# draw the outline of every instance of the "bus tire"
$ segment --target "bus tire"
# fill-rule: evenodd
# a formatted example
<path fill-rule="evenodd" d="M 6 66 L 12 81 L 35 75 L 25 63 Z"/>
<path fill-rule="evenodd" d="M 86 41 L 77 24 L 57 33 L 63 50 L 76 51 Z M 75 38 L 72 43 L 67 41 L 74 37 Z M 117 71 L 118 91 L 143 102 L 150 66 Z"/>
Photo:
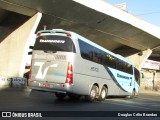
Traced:
<path fill-rule="evenodd" d="M 63 100 L 66 96 L 66 94 L 64 93 L 57 93 L 56 91 L 55 95 L 58 99 Z"/>
<path fill-rule="evenodd" d="M 104 85 L 101 90 L 101 92 L 98 98 L 99 101 L 104 101 L 106 98 L 108 91 L 108 90 Z"/>
<path fill-rule="evenodd" d="M 85 96 L 85 100 L 88 102 L 92 102 L 95 101 L 98 94 L 98 87 L 95 85 L 92 86 L 92 87 L 89 95 Z"/>
<path fill-rule="evenodd" d="M 130 97 L 131 99 L 135 98 L 136 94 L 136 92 L 134 88 Z"/>

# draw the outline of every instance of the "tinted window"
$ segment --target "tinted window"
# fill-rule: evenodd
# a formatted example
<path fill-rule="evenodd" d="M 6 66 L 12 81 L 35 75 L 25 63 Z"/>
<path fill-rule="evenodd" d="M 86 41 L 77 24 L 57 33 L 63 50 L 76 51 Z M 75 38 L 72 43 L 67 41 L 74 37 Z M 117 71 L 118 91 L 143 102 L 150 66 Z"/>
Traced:
<path fill-rule="evenodd" d="M 93 57 L 94 47 L 93 47 L 86 43 L 80 40 L 79 39 L 79 44 L 82 58 L 92 61 L 93 61 Z"/>
<path fill-rule="evenodd" d="M 133 74 L 133 70 L 132 65 L 129 64 L 111 55 L 110 54 L 103 51 L 85 42 L 81 40 L 79 40 L 79 44 L 82 58 L 89 60 L 93 62 L 95 62 L 103 65 L 106 66 L 122 71 L 130 74 Z"/>
<path fill-rule="evenodd" d="M 38 50 L 53 51 L 60 51 L 71 52 L 75 52 L 75 47 L 73 42 L 69 37 L 61 36 L 54 36 L 48 35 L 50 36 L 41 36 L 37 38 L 35 43 L 34 50 Z"/>

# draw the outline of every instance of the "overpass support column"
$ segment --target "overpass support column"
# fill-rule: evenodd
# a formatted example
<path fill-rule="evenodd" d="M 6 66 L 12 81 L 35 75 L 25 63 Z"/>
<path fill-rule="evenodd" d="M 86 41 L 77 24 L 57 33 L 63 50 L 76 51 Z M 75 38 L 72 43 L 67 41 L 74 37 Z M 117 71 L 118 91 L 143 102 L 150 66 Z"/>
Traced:
<path fill-rule="evenodd" d="M 30 41 L 29 42 L 31 35 L 33 35 L 34 34 L 39 23 L 42 15 L 41 13 L 38 13 L 36 14 L 21 26 L 18 28 L 4 39 L 0 44 L 0 57 L 1 55 L 0 62 L 0 76 L 9 78 L 12 77 L 23 77 L 24 72 L 25 68 L 26 60 L 28 53 Z"/>
<path fill-rule="evenodd" d="M 148 49 L 144 51 L 140 54 L 135 54 L 128 57 L 126 58 L 128 59 L 133 63 L 134 63 L 137 68 L 141 69 L 141 68 L 144 63 L 148 58 L 151 54 L 152 52 L 152 50 Z"/>

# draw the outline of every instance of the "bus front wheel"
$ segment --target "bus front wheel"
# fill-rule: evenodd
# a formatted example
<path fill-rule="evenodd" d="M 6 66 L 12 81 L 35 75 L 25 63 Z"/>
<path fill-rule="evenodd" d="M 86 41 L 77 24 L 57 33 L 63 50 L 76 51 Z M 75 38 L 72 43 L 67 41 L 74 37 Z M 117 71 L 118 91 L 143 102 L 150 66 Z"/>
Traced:
<path fill-rule="evenodd" d="M 132 94 L 130 96 L 131 99 L 135 98 L 136 94 L 135 88 L 134 90 L 133 88 Z"/>

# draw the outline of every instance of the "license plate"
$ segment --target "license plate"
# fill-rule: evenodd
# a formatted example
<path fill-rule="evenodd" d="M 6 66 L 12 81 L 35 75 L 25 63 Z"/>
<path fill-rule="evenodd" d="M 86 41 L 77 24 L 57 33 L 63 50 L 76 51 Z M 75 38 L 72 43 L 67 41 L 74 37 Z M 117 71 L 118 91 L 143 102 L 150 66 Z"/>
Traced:
<path fill-rule="evenodd" d="M 50 86 L 50 84 L 46 83 L 42 83 L 38 86 L 43 87 L 49 88 Z"/>

